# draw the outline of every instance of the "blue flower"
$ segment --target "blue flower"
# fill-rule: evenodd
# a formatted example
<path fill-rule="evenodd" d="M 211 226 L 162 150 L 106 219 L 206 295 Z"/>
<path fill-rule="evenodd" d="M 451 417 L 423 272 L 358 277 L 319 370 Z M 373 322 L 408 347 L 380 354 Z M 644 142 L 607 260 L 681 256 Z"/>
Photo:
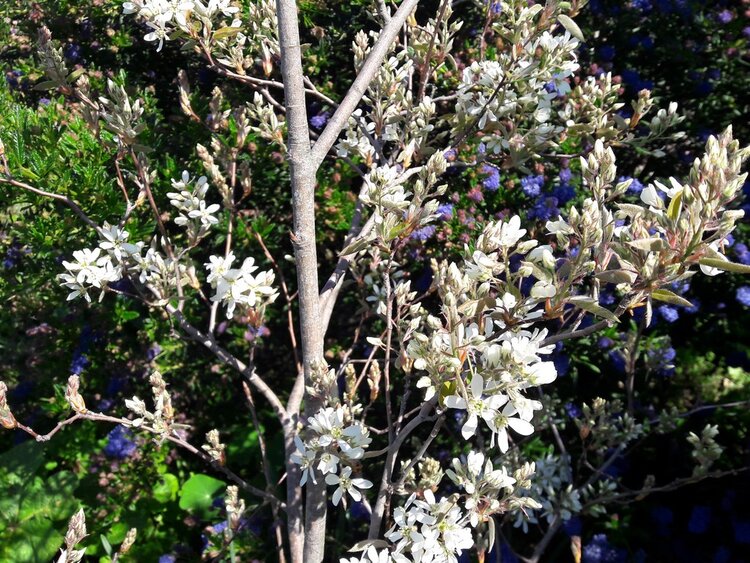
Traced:
<path fill-rule="evenodd" d="M 322 129 L 327 123 L 330 116 L 330 112 L 324 111 L 310 118 L 310 123 L 314 129 Z"/>
<path fill-rule="evenodd" d="M 710 507 L 706 506 L 695 506 L 692 511 L 688 526 L 689 532 L 695 534 L 702 534 L 707 531 L 711 521 L 712 511 Z"/>
<path fill-rule="evenodd" d="M 567 402 L 564 406 L 567 416 L 571 418 L 576 418 L 582 416 L 582 410 L 578 406 L 571 402 Z"/>
<path fill-rule="evenodd" d="M 162 351 L 162 349 L 159 344 L 155 342 L 148 348 L 147 352 L 146 357 L 149 362 L 154 360 Z"/>
<path fill-rule="evenodd" d="M 79 349 L 76 349 L 74 352 L 72 361 L 71 362 L 69 370 L 71 374 L 80 375 L 84 370 L 90 363 L 88 359 L 85 354 L 81 353 Z"/>
<path fill-rule="evenodd" d="M 631 0 L 631 8 L 645 12 L 652 10 L 653 6 L 651 0 Z"/>
<path fill-rule="evenodd" d="M 540 175 L 531 175 L 521 179 L 521 186 L 522 190 L 527 196 L 532 197 L 538 197 L 541 193 L 541 189 L 544 183 L 544 178 Z"/>
<path fill-rule="evenodd" d="M 674 307 L 667 305 L 662 305 L 657 308 L 657 310 L 660 316 L 669 323 L 675 323 L 679 318 L 679 311 Z"/>
<path fill-rule="evenodd" d="M 575 188 L 568 184 L 564 183 L 560 185 L 555 187 L 552 192 L 552 196 L 558 200 L 558 205 L 563 206 L 575 197 L 576 193 Z"/>
<path fill-rule="evenodd" d="M 600 338 L 597 343 L 597 346 L 602 349 L 606 349 L 611 347 L 614 343 L 614 341 L 610 338 L 605 336 Z"/>
<path fill-rule="evenodd" d="M 491 12 L 496 15 L 500 14 L 502 11 L 502 4 L 498 1 L 492 0 L 490 7 Z M 486 4 L 490 3 L 490 0 L 486 0 L 485 3 Z"/>
<path fill-rule="evenodd" d="M 557 373 L 560 377 L 567 375 L 570 368 L 570 359 L 567 355 L 561 354 L 553 356 L 552 360 L 555 366 Z"/>
<path fill-rule="evenodd" d="M 676 350 L 670 346 L 648 349 L 647 356 L 650 366 L 662 376 L 670 376 L 674 374 L 674 366 L 672 362 L 676 359 Z"/>
<path fill-rule="evenodd" d="M 632 195 L 639 195 L 642 191 L 644 189 L 644 185 L 638 180 L 634 178 L 627 176 L 621 176 L 618 180 L 618 182 L 623 182 L 629 179 L 633 180 L 626 191 L 626 193 Z"/>
<path fill-rule="evenodd" d="M 366 521 L 370 521 L 370 513 L 362 502 L 353 502 L 350 507 L 350 514 L 354 520 Z"/>
<path fill-rule="evenodd" d="M 439 206 L 436 211 L 440 216 L 441 219 L 447 221 L 451 219 L 453 215 L 454 208 L 454 204 L 450 203 L 446 203 Z"/>
<path fill-rule="evenodd" d="M 723 24 L 727 24 L 731 22 L 734 18 L 734 14 L 730 10 L 726 9 L 717 14 L 717 20 Z"/>
<path fill-rule="evenodd" d="M 595 534 L 590 541 L 583 549 L 583 563 L 624 563 L 627 558 L 627 554 L 625 550 L 614 547 L 610 545 L 606 534 Z"/>
<path fill-rule="evenodd" d="M 121 425 L 117 425 L 108 435 L 108 442 L 103 450 L 106 456 L 118 459 L 124 459 L 132 455 L 136 450 L 137 446 L 131 439 L 133 431 Z"/>
<path fill-rule="evenodd" d="M 484 164 L 480 170 L 483 173 L 489 175 L 481 182 L 485 189 L 492 191 L 497 191 L 500 186 L 500 177 L 499 170 L 493 166 L 487 165 L 489 164 Z"/>
<path fill-rule="evenodd" d="M 531 219 L 535 218 L 541 221 L 547 221 L 560 215 L 560 211 L 557 206 L 558 202 L 557 198 L 549 196 L 543 196 L 538 199 L 533 207 L 528 213 L 528 217 Z"/>
<path fill-rule="evenodd" d="M 740 263 L 747 265 L 750 265 L 750 251 L 745 243 L 736 243 L 733 248 L 735 255 Z"/>
<path fill-rule="evenodd" d="M 436 227 L 432 225 L 428 225 L 419 229 L 418 229 L 411 233 L 410 239 L 414 240 L 418 240 L 424 242 L 428 240 L 433 237 L 436 231 Z"/>
<path fill-rule="evenodd" d="M 602 60 L 606 62 L 609 62 L 613 60 L 616 52 L 616 49 L 612 46 L 608 45 L 604 45 L 599 48 L 599 55 Z"/>
<path fill-rule="evenodd" d="M 682 295 L 686 293 L 690 288 L 690 280 L 684 280 L 678 281 L 670 284 L 670 289 L 677 294 Z"/>
<path fill-rule="evenodd" d="M 609 358 L 612 363 L 615 370 L 621 373 L 625 373 L 625 359 L 621 352 L 613 349 L 609 353 Z"/>
<path fill-rule="evenodd" d="M 176 557 L 170 554 L 166 554 L 161 556 L 158 560 L 158 563 L 176 563 Z"/>
<path fill-rule="evenodd" d="M 18 240 L 13 240 L 12 244 L 7 249 L 5 258 L 3 261 L 3 266 L 7 269 L 11 269 L 18 265 L 23 255 L 31 253 L 29 249 L 24 249 L 23 245 Z"/>
<path fill-rule="evenodd" d="M 73 43 L 68 43 L 64 48 L 64 55 L 67 60 L 74 63 L 80 59 L 81 55 L 81 48 L 79 44 Z"/>
<path fill-rule="evenodd" d="M 750 307 L 750 286 L 742 286 L 736 290 L 736 300 L 741 304 L 747 307 Z"/>

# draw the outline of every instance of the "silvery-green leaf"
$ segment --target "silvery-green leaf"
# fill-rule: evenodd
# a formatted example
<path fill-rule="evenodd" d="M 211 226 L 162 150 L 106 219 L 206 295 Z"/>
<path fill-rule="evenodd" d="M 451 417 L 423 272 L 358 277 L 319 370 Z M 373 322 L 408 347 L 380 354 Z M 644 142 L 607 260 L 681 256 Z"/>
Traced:
<path fill-rule="evenodd" d="M 631 241 L 627 243 L 628 245 L 641 250 L 650 251 L 659 251 L 665 249 L 665 244 L 663 239 L 655 237 L 651 238 L 648 238 Z"/>
<path fill-rule="evenodd" d="M 632 271 L 618 269 L 614 270 L 607 270 L 596 274 L 595 277 L 607 283 L 613 283 L 617 284 L 622 283 L 626 283 L 631 284 L 635 282 L 637 278 L 637 273 Z"/>
<path fill-rule="evenodd" d="M 586 41 L 581 30 L 577 24 L 568 16 L 564 14 L 560 14 L 558 17 L 558 20 L 569 33 L 574 37 L 582 42 Z"/>
<path fill-rule="evenodd" d="M 653 291 L 651 295 L 653 299 L 675 305 L 678 305 L 687 307 L 691 307 L 693 306 L 691 302 L 677 294 L 669 290 L 665 289 L 658 289 Z"/>
<path fill-rule="evenodd" d="M 574 296 L 569 299 L 570 303 L 584 310 L 607 320 L 614 322 L 618 322 L 618 317 L 609 310 L 596 303 L 591 297 L 583 296 Z"/>
<path fill-rule="evenodd" d="M 699 264 L 709 267 L 735 273 L 741 273 L 746 274 L 750 273 L 750 266 L 742 264 L 735 263 L 714 258 L 703 258 L 699 260 Z"/>

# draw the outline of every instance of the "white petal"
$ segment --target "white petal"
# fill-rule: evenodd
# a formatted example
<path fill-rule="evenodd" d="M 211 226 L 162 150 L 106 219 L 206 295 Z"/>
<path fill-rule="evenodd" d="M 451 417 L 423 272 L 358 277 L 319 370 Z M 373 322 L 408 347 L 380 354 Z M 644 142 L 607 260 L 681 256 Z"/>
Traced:
<path fill-rule="evenodd" d="M 482 376 L 478 374 L 475 374 L 472 379 L 471 384 L 471 390 L 474 398 L 480 398 L 484 390 L 484 380 Z"/>
<path fill-rule="evenodd" d="M 467 421 L 462 428 L 462 435 L 466 440 L 473 436 L 476 432 L 477 427 L 478 423 L 478 418 L 476 414 L 470 414 Z"/>
<path fill-rule="evenodd" d="M 518 418 L 508 418 L 508 425 L 515 431 L 520 434 L 525 436 L 529 435 L 533 433 L 534 429 L 533 425 L 526 421 L 522 420 Z"/>

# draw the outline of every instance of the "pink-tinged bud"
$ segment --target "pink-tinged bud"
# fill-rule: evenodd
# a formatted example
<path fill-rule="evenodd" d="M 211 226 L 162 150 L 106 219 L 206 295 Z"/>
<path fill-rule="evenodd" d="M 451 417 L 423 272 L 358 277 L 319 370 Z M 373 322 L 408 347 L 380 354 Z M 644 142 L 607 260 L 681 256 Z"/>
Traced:
<path fill-rule="evenodd" d="M 271 75 L 273 71 L 273 63 L 271 54 L 266 45 L 264 44 L 262 48 L 263 53 L 262 56 L 262 67 L 264 72 L 267 77 Z"/>
<path fill-rule="evenodd" d="M 7 387 L 4 382 L 0 381 L 0 425 L 7 429 L 14 429 L 17 425 L 17 423 L 7 404 L 6 394 L 7 392 Z"/>
<path fill-rule="evenodd" d="M 80 509 L 77 513 L 72 516 L 69 522 L 68 530 L 65 537 L 65 541 L 68 548 L 71 549 L 87 535 L 85 517 L 83 509 Z"/>
<path fill-rule="evenodd" d="M 68 380 L 68 385 L 65 393 L 65 397 L 73 410 L 78 413 L 84 413 L 87 411 L 84 399 L 83 398 L 78 391 L 79 385 L 79 377 L 75 375 L 71 375 Z"/>
<path fill-rule="evenodd" d="M 12 414 L 8 408 L 0 408 L 0 425 L 7 429 L 11 430 L 17 427 L 17 422 Z"/>

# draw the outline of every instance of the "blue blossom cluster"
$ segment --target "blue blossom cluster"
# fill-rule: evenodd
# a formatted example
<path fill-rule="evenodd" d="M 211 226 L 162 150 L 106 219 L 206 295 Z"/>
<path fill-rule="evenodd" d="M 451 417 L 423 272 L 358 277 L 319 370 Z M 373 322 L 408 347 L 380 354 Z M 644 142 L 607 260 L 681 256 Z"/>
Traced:
<path fill-rule="evenodd" d="M 487 175 L 482 182 L 483 187 L 488 190 L 493 192 L 498 190 L 500 186 L 500 175 L 499 170 L 495 167 L 488 164 L 484 164 L 480 170 L 482 173 Z"/>
<path fill-rule="evenodd" d="M 95 338 L 93 331 L 89 325 L 84 325 L 80 335 L 78 344 L 73 353 L 73 357 L 70 366 L 69 370 L 71 374 L 80 375 L 90 363 L 86 355 L 89 350 L 91 345 Z"/>
<path fill-rule="evenodd" d="M 325 127 L 330 117 L 330 112 L 326 111 L 323 111 L 315 115 L 310 118 L 310 125 L 314 128 L 319 130 Z"/>
<path fill-rule="evenodd" d="M 544 184 L 544 177 L 541 175 L 530 175 L 521 179 L 521 188 L 525 195 L 533 198 L 540 195 Z"/>
<path fill-rule="evenodd" d="M 117 425 L 108 435 L 108 441 L 104 448 L 104 453 L 109 457 L 120 460 L 125 459 L 134 454 L 137 448 L 136 444 L 132 439 L 132 431 L 121 425 Z"/>
<path fill-rule="evenodd" d="M 625 563 L 627 560 L 627 552 L 623 549 L 612 546 L 609 541 L 606 534 L 596 534 L 591 539 L 583 548 L 582 559 L 583 563 Z"/>
<path fill-rule="evenodd" d="M 24 247 L 19 241 L 14 239 L 13 241 L 6 251 L 5 257 L 3 261 L 3 265 L 6 270 L 12 269 L 19 265 L 22 257 L 30 253 L 30 249 Z"/>

